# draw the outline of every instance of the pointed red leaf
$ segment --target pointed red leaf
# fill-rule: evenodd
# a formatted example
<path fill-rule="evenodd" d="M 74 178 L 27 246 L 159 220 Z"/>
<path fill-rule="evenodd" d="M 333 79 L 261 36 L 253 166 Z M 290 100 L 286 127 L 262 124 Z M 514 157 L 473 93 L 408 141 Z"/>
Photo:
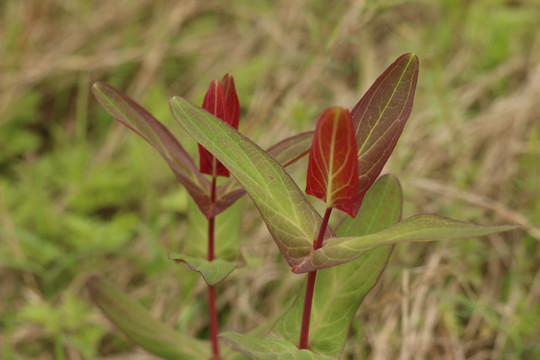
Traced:
<path fill-rule="evenodd" d="M 237 95 L 234 80 L 231 74 L 226 74 L 223 78 L 222 83 L 225 95 L 226 105 L 228 111 L 229 117 L 228 123 L 236 129 L 238 129 L 240 112 L 239 100 Z"/>
<path fill-rule="evenodd" d="M 351 112 L 358 146 L 358 161 L 359 183 L 355 198 L 354 210 L 355 214 L 361 206 L 363 198 L 382 170 L 391 153 L 394 149 L 412 109 L 419 68 L 419 62 L 416 55 L 408 53 L 401 56 L 383 72 Z"/>
<path fill-rule="evenodd" d="M 204 99 L 202 108 L 209 112 L 220 119 L 230 124 L 229 115 L 226 103 L 225 92 L 222 85 L 218 80 L 214 80 L 210 85 L 210 87 Z M 200 166 L 200 171 L 203 173 L 209 174 L 213 176 L 222 176 L 229 177 L 229 172 L 223 164 L 213 157 L 214 156 L 199 144 Z"/>
<path fill-rule="evenodd" d="M 356 143 L 351 116 L 348 110 L 337 107 L 333 107 L 324 111 L 318 121 L 310 151 L 308 166 L 306 193 L 326 201 L 328 207 L 334 207 L 347 213 L 353 217 L 356 216 L 357 211 L 353 211 L 354 199 L 358 183 L 358 175 L 356 151 Z"/>

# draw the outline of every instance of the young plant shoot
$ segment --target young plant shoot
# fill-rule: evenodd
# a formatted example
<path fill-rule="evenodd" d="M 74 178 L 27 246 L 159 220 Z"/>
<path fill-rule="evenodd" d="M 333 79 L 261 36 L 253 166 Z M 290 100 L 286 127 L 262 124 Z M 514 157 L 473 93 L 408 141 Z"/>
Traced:
<path fill-rule="evenodd" d="M 397 177 L 379 174 L 394 149 L 412 110 L 419 69 L 418 58 L 413 54 L 403 54 L 385 70 L 351 111 L 338 107 L 327 108 L 318 119 L 315 130 L 285 139 L 266 151 L 237 131 L 240 109 L 232 75 L 211 83 L 201 108 L 178 96 L 172 98 L 169 103 L 172 114 L 180 125 L 199 145 L 200 171 L 168 129 L 134 101 L 109 85 L 98 82 L 92 87 L 96 98 L 111 115 L 141 136 L 159 152 L 190 195 L 207 222 L 207 256 L 195 251 L 171 256 L 174 261 L 186 263 L 191 269 L 200 273 L 208 285 L 208 305 L 210 340 L 195 339 L 176 332 L 166 325 L 151 318 L 145 310 L 104 280 L 93 276 L 87 285 L 94 300 L 108 317 L 143 348 L 166 359 L 257 359 L 336 359 L 341 357 L 350 325 L 361 302 L 377 281 L 389 261 L 394 245 L 400 242 L 431 241 L 476 237 L 514 229 L 510 225 L 482 226 L 433 215 L 418 215 L 402 220 L 402 193 Z M 290 308 L 277 319 L 273 317 L 248 335 L 230 331 L 219 334 L 231 349 L 219 348 L 215 286 L 232 272 L 241 260 L 237 237 L 240 215 L 232 205 L 246 193 L 254 202 L 274 241 L 294 274 L 308 273 L 307 282 Z M 283 168 L 309 152 L 306 193 Z M 328 223 L 334 208 L 349 215 L 332 230 Z M 322 217 L 314 208 L 305 193 L 323 200 L 327 205 Z M 217 176 L 235 176 L 218 187 Z M 198 222 L 191 208 L 189 220 Z M 201 239 L 189 237 L 188 241 L 195 243 Z M 220 218 L 237 219 L 220 223 Z"/>

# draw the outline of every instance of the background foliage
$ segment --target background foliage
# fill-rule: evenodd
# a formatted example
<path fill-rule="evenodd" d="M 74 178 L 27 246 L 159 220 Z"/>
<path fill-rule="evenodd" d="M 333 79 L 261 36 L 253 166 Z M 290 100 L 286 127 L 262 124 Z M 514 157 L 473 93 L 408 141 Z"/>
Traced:
<path fill-rule="evenodd" d="M 167 251 L 178 252 L 186 235 L 187 196 L 158 154 L 139 138 L 113 121 L 88 93 L 92 81 L 107 81 L 138 100 L 186 140 L 181 143 L 195 154 L 196 146 L 173 121 L 166 101 L 176 94 L 200 103 L 210 81 L 230 71 L 235 77 L 242 108 L 240 130 L 266 147 L 280 138 L 313 128 L 320 112 L 329 105 L 352 107 L 380 72 L 401 53 L 412 51 L 420 57 L 421 65 L 415 108 L 387 169 L 400 176 L 405 194 L 405 217 L 419 212 L 440 214 L 484 224 L 521 223 L 525 231 L 495 235 L 480 241 L 399 245 L 389 268 L 357 314 L 346 351 L 350 359 L 424 358 L 515 359 L 539 357 L 540 289 L 540 202 L 538 182 L 540 175 L 540 71 L 539 2 L 535 0 L 417 1 L 410 0 L 344 1 L 332 4 L 322 1 L 126 1 L 7 1 L 0 2 L 0 358 L 9 359 L 151 359 L 139 351 L 92 306 L 83 285 L 90 274 L 103 274 L 151 310 L 154 316 L 189 334 L 206 337 L 205 286 L 197 275 L 167 259 Z M 244 202 L 242 233 L 246 265 L 218 287 L 223 324 L 235 331 L 246 331 L 281 309 L 304 278 L 290 273 L 249 200 Z M 292 173 L 303 174 L 305 162 L 291 166 Z"/>

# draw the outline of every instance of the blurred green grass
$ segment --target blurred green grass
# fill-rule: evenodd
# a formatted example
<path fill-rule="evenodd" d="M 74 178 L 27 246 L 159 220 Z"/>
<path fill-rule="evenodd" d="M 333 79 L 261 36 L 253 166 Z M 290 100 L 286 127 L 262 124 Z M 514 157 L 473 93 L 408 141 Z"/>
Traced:
<path fill-rule="evenodd" d="M 387 169 L 400 177 L 406 196 L 405 214 L 431 212 L 479 223 L 521 223 L 525 230 L 474 241 L 400 246 L 386 274 L 359 311 L 347 349 L 347 359 L 399 358 L 510 359 L 539 358 L 540 288 L 540 202 L 538 182 L 540 175 L 540 37 L 540 3 L 534 0 L 344 1 L 336 4 L 322 1 L 153 2 L 9 1 L 0 2 L 0 233 L 0 346 L 3 359 L 85 359 L 133 353 L 135 347 L 104 319 L 89 300 L 83 285 L 90 274 L 101 273 L 148 307 L 155 316 L 192 335 L 205 336 L 204 286 L 195 275 L 167 260 L 167 251 L 177 251 L 186 231 L 186 195 L 163 162 L 148 145 L 117 124 L 97 104 L 88 91 L 92 81 L 107 81 L 137 99 L 178 134 L 186 148 L 195 153 L 196 145 L 175 124 L 168 111 L 168 98 L 178 94 L 200 104 L 209 81 L 231 71 L 236 80 L 242 108 L 240 130 L 266 147 L 282 137 L 312 128 L 318 113 L 331 104 L 352 107 L 378 74 L 401 53 L 412 51 L 420 57 L 421 70 L 414 111 Z M 252 206 L 246 205 L 243 243 L 250 265 L 220 286 L 222 321 L 229 329 L 247 330 L 279 309 L 302 279 L 289 273 Z M 301 184 L 303 167 L 300 163 L 292 170 Z"/>

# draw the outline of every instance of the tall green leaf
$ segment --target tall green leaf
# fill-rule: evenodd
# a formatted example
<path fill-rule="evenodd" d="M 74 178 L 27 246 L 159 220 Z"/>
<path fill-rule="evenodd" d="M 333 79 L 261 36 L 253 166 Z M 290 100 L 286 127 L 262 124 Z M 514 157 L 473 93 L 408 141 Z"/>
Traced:
<path fill-rule="evenodd" d="M 240 182 L 257 206 L 268 228 L 281 252 L 289 264 L 293 267 L 301 263 L 305 257 L 309 255 L 312 250 L 312 243 L 316 238 L 322 219 L 309 202 L 306 197 L 286 171 L 278 162 L 250 140 L 231 127 L 200 108 L 179 97 L 175 97 L 170 100 L 171 111 L 178 122 L 194 139 L 216 156 Z M 328 230 L 327 237 L 331 236 L 332 231 Z"/>
<path fill-rule="evenodd" d="M 139 304 L 132 300 L 108 282 L 98 277 L 91 277 L 86 284 L 93 300 L 102 310 L 108 318 L 136 343 L 148 351 L 165 359 L 175 360 L 179 359 L 188 360 L 210 359 L 209 343 L 177 333 L 166 325 L 152 318 L 148 312 Z"/>
<path fill-rule="evenodd" d="M 358 149 L 358 164 L 359 182 L 355 199 L 355 209 L 358 210 L 366 193 L 379 175 L 389 157 L 394 149 L 412 109 L 419 68 L 419 61 L 416 55 L 408 53 L 401 56 L 383 72 L 353 109 L 351 113 L 355 130 Z"/>
<path fill-rule="evenodd" d="M 371 234 L 363 236 L 344 237 L 334 238 L 326 242 L 323 248 L 317 250 L 305 259 L 304 263 L 293 269 L 294 273 L 303 273 L 334 266 L 347 262 L 359 257 L 368 250 L 378 247 L 403 242 L 448 240 L 477 237 L 517 229 L 517 225 L 482 226 L 433 215 L 418 215 L 409 218 L 387 229 Z"/>
<path fill-rule="evenodd" d="M 310 335 L 310 349 L 317 353 L 334 358 L 338 358 L 344 347 L 351 322 L 358 308 L 366 295 L 374 286 L 385 267 L 392 252 L 393 246 L 386 246 L 368 251 L 359 258 L 346 264 L 319 271 L 317 277 L 313 301 Z M 396 178 L 388 174 L 378 179 L 366 195 L 364 202 L 356 218 L 347 217 L 337 230 L 337 234 L 341 236 L 364 235 L 379 231 L 395 224 L 400 220 L 402 203 L 401 189 Z M 284 339 L 299 339 L 302 314 L 304 288 L 300 290 L 299 296 L 289 311 L 277 322 L 272 331 L 276 335 Z"/>

